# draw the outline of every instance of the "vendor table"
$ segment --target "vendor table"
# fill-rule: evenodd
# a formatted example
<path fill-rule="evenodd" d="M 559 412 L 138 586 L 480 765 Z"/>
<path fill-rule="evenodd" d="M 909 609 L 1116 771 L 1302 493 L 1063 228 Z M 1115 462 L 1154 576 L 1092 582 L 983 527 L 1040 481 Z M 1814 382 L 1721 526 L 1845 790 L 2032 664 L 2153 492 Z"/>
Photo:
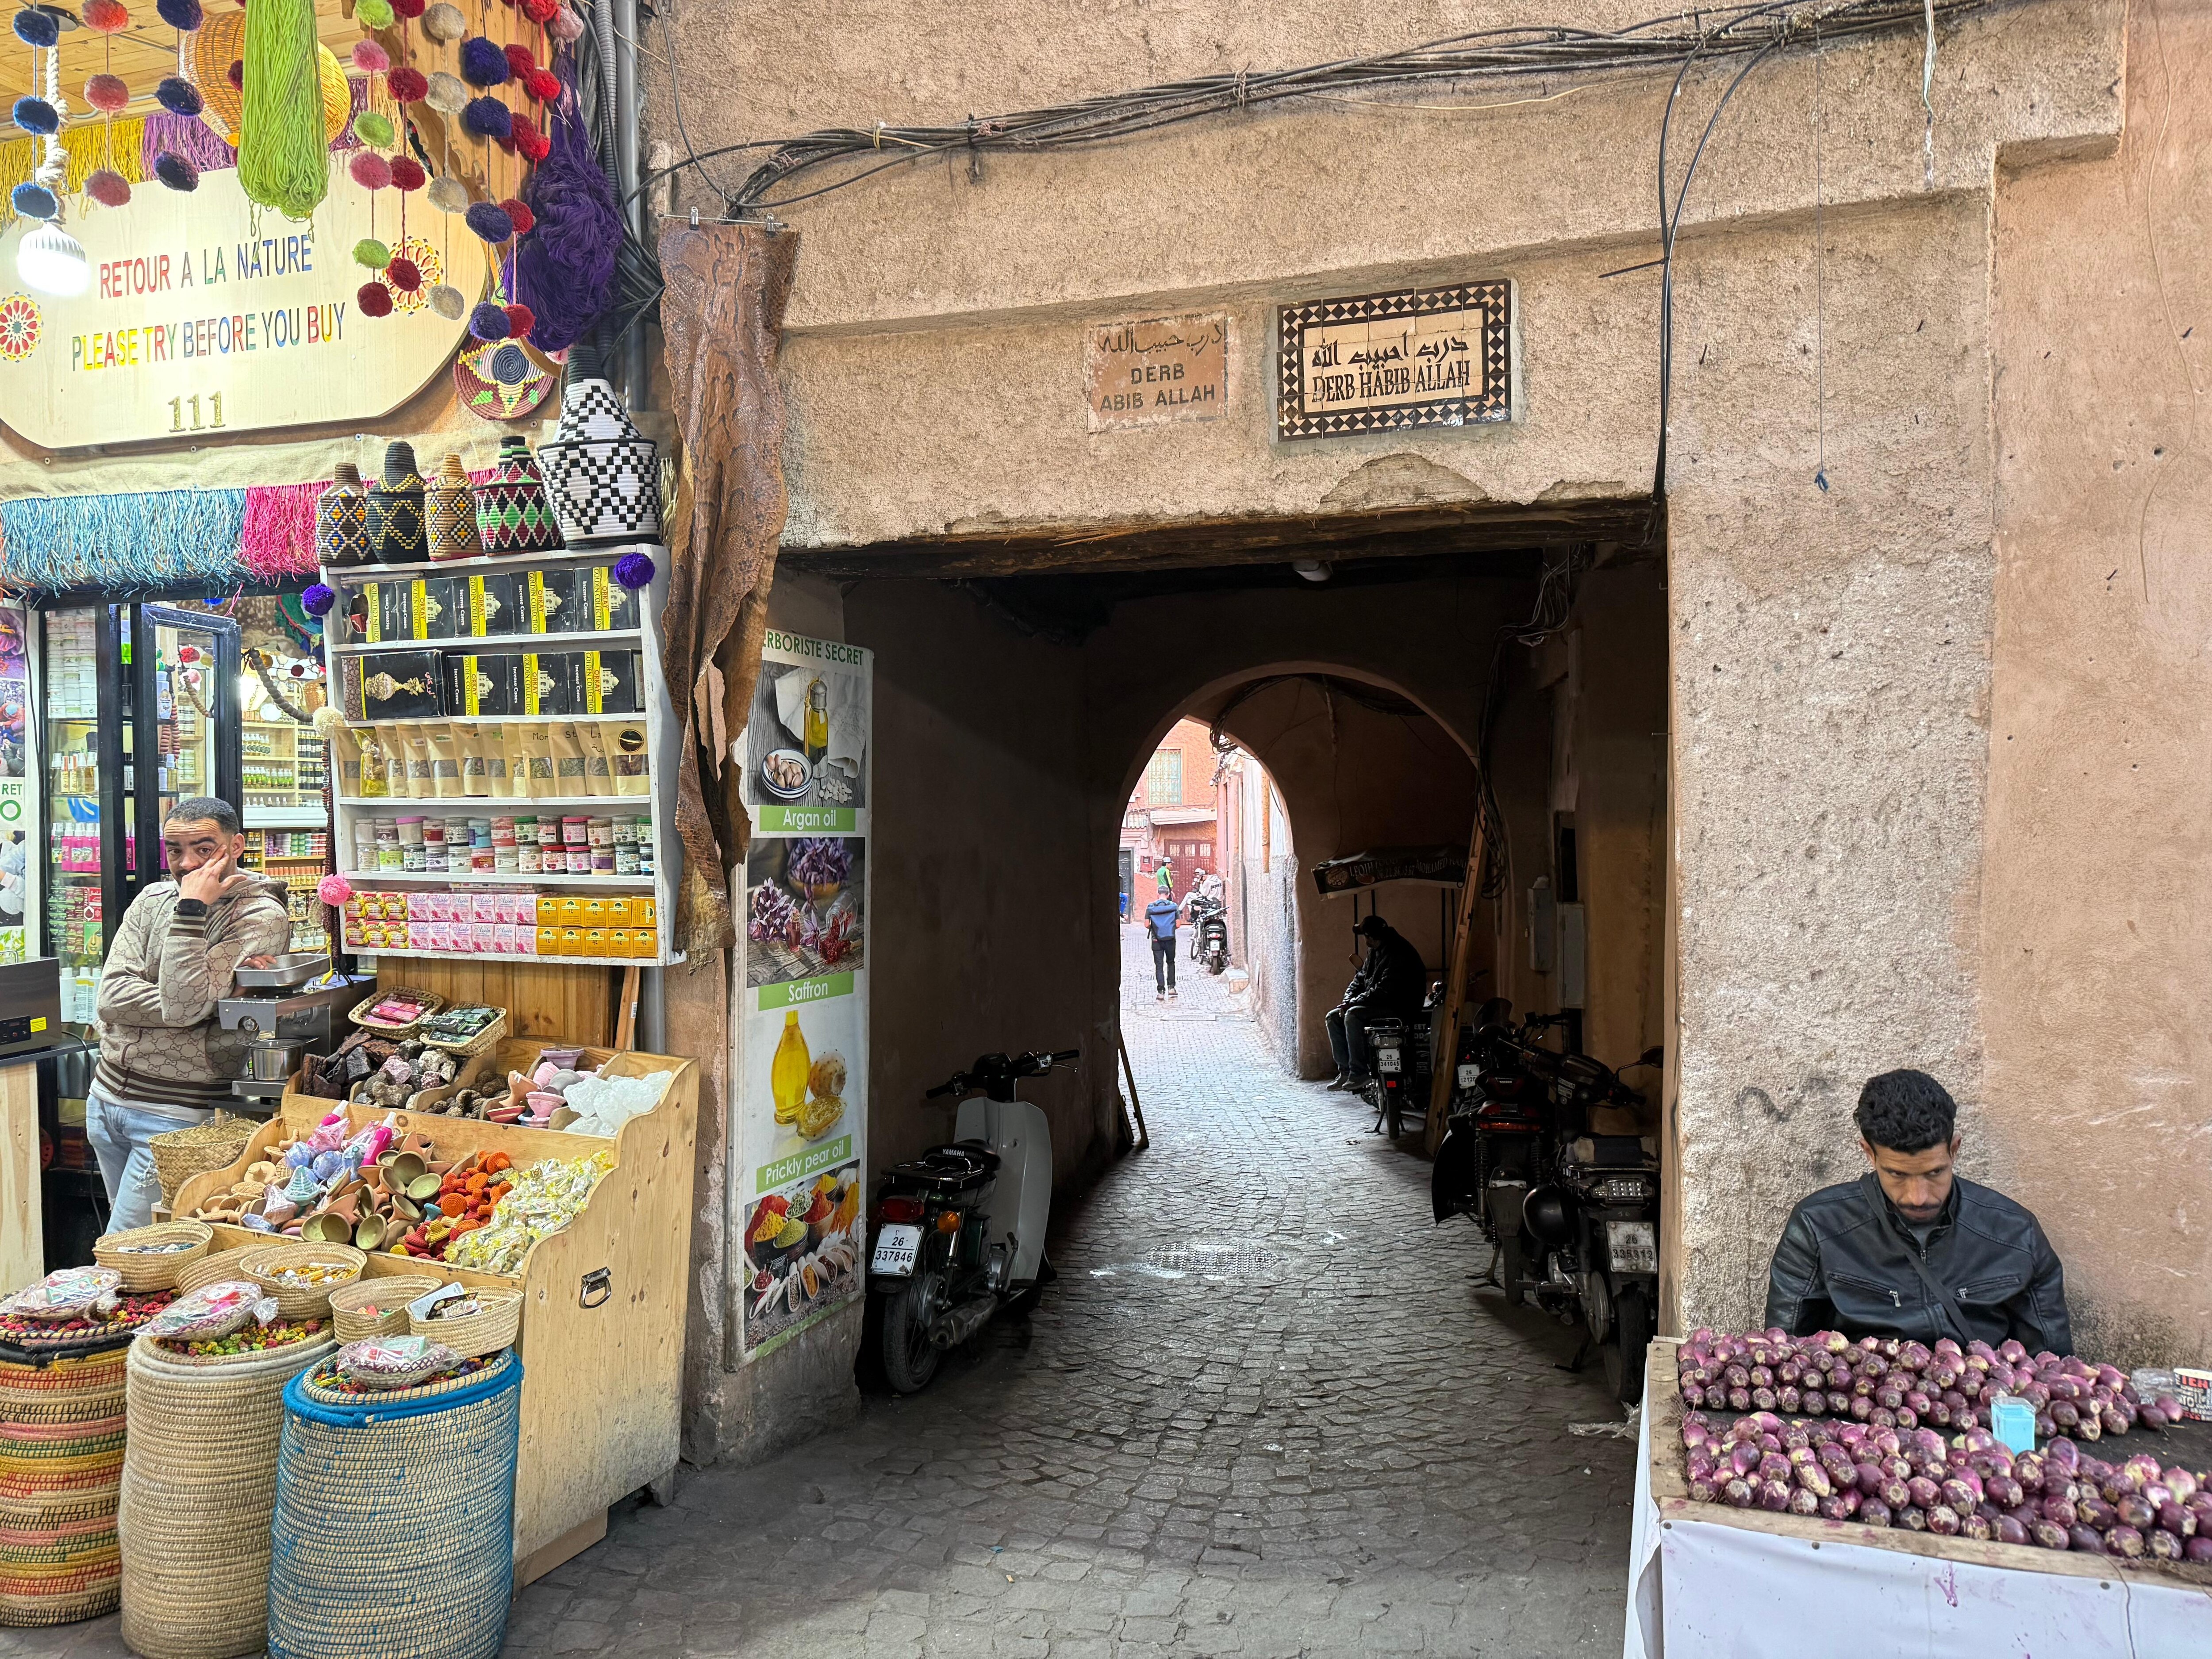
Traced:
<path fill-rule="evenodd" d="M 1624 1659 L 1787 1653 L 1794 1659 L 1958 1659 L 1958 1655 L 2066 1655 L 2068 1659 L 2134 1659 L 2212 1653 L 2212 1567 L 2115 1559 L 1690 1502 L 1684 1480 L 1674 1341 L 1660 1340 L 1649 1349 L 1630 1552 Z M 2118 1443 L 2204 1468 L 2209 1434 L 2191 1425 L 2164 1437 L 2140 1430 Z"/>

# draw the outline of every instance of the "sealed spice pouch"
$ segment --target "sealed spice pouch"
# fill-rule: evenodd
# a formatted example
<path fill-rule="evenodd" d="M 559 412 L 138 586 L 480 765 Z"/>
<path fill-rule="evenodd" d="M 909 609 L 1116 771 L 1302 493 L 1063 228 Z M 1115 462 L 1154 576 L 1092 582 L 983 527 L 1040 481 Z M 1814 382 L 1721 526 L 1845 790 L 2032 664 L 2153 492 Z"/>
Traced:
<path fill-rule="evenodd" d="M 400 748 L 406 767 L 409 797 L 416 799 L 431 799 L 434 794 L 434 763 L 425 727 L 419 722 L 403 722 L 398 727 Z"/>
<path fill-rule="evenodd" d="M 362 738 L 365 744 L 372 743 L 381 757 L 384 786 L 381 794 L 395 799 L 407 799 L 411 793 L 411 785 L 399 726 L 397 723 L 379 724 Z M 365 750 L 364 769 L 365 775 L 369 763 Z"/>
<path fill-rule="evenodd" d="M 339 727 L 329 734 L 329 763 L 337 794 L 343 799 L 356 799 L 363 797 L 362 751 L 357 735 L 349 728 Z"/>
<path fill-rule="evenodd" d="M 447 712 L 444 705 L 441 653 L 434 651 L 384 652 L 362 658 L 362 693 L 364 718 L 374 720 L 435 719 Z"/>
<path fill-rule="evenodd" d="M 177 1298 L 141 1328 L 154 1337 L 188 1342 L 215 1340 L 229 1334 L 254 1321 L 256 1306 L 266 1297 L 261 1285 L 251 1281 L 235 1279 L 208 1285 Z"/>
<path fill-rule="evenodd" d="M 585 758 L 586 787 L 582 793 L 592 796 L 606 796 L 614 793 L 611 759 L 606 744 L 609 732 L 599 721 L 578 722 L 574 728 Z"/>
<path fill-rule="evenodd" d="M 589 793 L 587 760 L 574 722 L 556 721 L 547 726 L 554 765 L 556 786 L 548 793 L 559 797 L 578 797 Z"/>
<path fill-rule="evenodd" d="M 471 798 L 486 797 L 491 793 L 488 774 L 488 745 L 484 728 L 473 722 L 454 722 L 450 728 L 459 757 L 462 796 Z"/>
<path fill-rule="evenodd" d="M 420 1336 L 377 1336 L 347 1345 L 335 1356 L 337 1372 L 343 1380 L 365 1389 L 386 1390 L 410 1388 L 461 1364 L 461 1357 L 453 1350 Z"/>
<path fill-rule="evenodd" d="M 56 1323 L 111 1313 L 118 1304 L 121 1274 L 113 1268 L 79 1267 L 58 1270 L 0 1302 L 0 1314 L 40 1322 Z"/>
<path fill-rule="evenodd" d="M 431 794 L 436 799 L 457 799 L 465 793 L 463 783 L 461 750 L 453 724 L 446 721 L 428 722 L 422 726 L 431 764 Z"/>
<path fill-rule="evenodd" d="M 503 724 L 487 724 L 479 727 L 485 756 L 486 793 L 495 799 L 505 799 L 520 792 L 521 785 L 514 769 L 516 759 L 510 734 L 514 729 Z"/>
<path fill-rule="evenodd" d="M 613 793 L 621 796 L 644 796 L 650 792 L 649 768 L 645 726 L 639 720 L 605 724 L 602 728 L 609 758 Z"/>

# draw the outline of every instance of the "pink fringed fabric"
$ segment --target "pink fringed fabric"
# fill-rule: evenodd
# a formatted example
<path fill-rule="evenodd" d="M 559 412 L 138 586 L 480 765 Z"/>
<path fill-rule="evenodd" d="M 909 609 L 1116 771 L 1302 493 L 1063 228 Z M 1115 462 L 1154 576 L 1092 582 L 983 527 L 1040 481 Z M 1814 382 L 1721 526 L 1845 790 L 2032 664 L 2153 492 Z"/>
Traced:
<path fill-rule="evenodd" d="M 264 581 L 314 571 L 319 567 L 314 529 L 317 498 L 330 486 L 326 481 L 279 486 L 247 488 L 240 561 L 249 575 Z"/>

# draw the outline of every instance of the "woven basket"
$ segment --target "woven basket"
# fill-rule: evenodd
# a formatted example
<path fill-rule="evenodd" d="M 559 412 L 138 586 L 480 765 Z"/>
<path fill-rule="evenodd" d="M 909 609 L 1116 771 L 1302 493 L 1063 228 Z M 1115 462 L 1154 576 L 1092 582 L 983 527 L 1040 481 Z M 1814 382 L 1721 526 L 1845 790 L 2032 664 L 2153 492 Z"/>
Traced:
<path fill-rule="evenodd" d="M 128 1410 L 133 1428 L 123 1469 L 118 1525 L 122 1564 L 123 1641 L 143 1659 L 230 1659 L 260 1650 L 266 1633 L 270 1527 L 285 1383 L 335 1351 L 328 1337 L 246 1361 L 210 1368 L 183 1366 L 143 1338 L 130 1350 Z"/>
<path fill-rule="evenodd" d="M 172 1206 L 179 1188 L 192 1176 L 231 1166 L 262 1126 L 252 1119 L 231 1116 L 218 1109 L 208 1123 L 153 1136 L 149 1142 L 165 1206 Z"/>
<path fill-rule="evenodd" d="M 276 1302 L 281 1315 L 288 1321 L 330 1318 L 331 1294 L 335 1290 L 358 1279 L 368 1258 L 365 1253 L 348 1244 L 290 1242 L 270 1245 L 248 1253 L 238 1266 L 244 1275 L 262 1285 Z M 307 1288 L 276 1283 L 272 1275 L 282 1267 L 307 1264 L 343 1265 L 351 1269 L 343 1280 Z"/>
<path fill-rule="evenodd" d="M 81 1358 L 64 1358 L 42 1365 L 0 1363 L 0 1627 L 31 1627 L 77 1621 L 113 1610 L 119 1598 L 120 1560 L 116 1533 L 116 1512 L 123 1457 L 125 1349 L 117 1348 Z"/>
<path fill-rule="evenodd" d="M 514 1345 L 518 1337 L 524 1300 L 521 1291 L 483 1287 L 467 1291 L 483 1306 L 481 1313 L 457 1318 L 422 1320 L 409 1315 L 409 1333 L 445 1346 L 465 1358 L 494 1353 Z"/>
<path fill-rule="evenodd" d="M 331 1299 L 335 1333 L 340 1344 L 346 1344 L 375 1336 L 401 1334 L 408 1330 L 407 1303 L 439 1287 L 445 1280 L 423 1275 L 398 1274 L 361 1279 L 332 1293 Z M 356 1310 L 364 1304 L 374 1304 L 386 1310 L 374 1316 Z"/>
<path fill-rule="evenodd" d="M 474 1037 L 457 1042 L 439 1042 L 426 1036 L 421 1038 L 426 1046 L 436 1048 L 460 1057 L 472 1057 L 488 1051 L 506 1036 L 508 1029 L 508 1012 L 501 1008 L 495 1018 Z"/>
<path fill-rule="evenodd" d="M 241 1266 L 244 1258 L 269 1247 L 266 1243 L 258 1243 L 220 1251 L 211 1251 L 187 1266 L 178 1276 L 177 1286 L 179 1295 L 187 1294 L 205 1285 L 227 1280 L 246 1279 Z"/>
<path fill-rule="evenodd" d="M 94 1248 L 97 1265 L 119 1272 L 124 1290 L 139 1292 L 173 1288 L 183 1269 L 207 1255 L 213 1237 L 211 1228 L 198 1221 L 181 1220 L 146 1226 L 96 1238 Z M 185 1240 L 191 1247 L 183 1251 L 152 1255 L 129 1252 L 121 1247 L 171 1243 Z"/>
<path fill-rule="evenodd" d="M 240 1365 L 276 1354 L 290 1353 L 295 1346 L 317 1345 L 329 1340 L 332 1334 L 330 1322 L 325 1320 L 321 1329 L 276 1347 L 253 1350 L 234 1354 L 192 1355 L 164 1345 L 157 1349 L 162 1361 L 184 1369 L 199 1369 Z"/>
<path fill-rule="evenodd" d="M 514 1484 L 518 1454 L 521 1362 L 510 1353 L 471 1376 L 416 1389 L 360 1396 L 315 1386 L 312 1372 L 295 1377 L 287 1388 L 267 1591 L 270 1659 L 494 1659 L 501 1648 L 512 1591 Z"/>
<path fill-rule="evenodd" d="M 346 1016 L 356 1025 L 386 1037 L 402 1036 L 414 1030 L 422 1018 L 437 1012 L 447 1005 L 445 997 L 410 987 L 380 987 L 377 994 L 365 998 Z M 423 1014 L 416 1020 L 398 1024 L 380 1020 L 368 1011 L 385 999 L 395 995 L 406 997 L 421 1004 Z"/>

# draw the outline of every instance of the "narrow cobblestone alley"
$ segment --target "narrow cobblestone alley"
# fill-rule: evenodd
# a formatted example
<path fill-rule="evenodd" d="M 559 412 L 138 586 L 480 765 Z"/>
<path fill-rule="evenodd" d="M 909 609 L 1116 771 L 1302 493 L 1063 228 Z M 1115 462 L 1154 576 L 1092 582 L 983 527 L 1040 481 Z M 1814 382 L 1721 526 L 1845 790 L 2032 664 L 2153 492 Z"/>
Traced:
<path fill-rule="evenodd" d="M 672 1508 L 620 1510 L 605 1541 L 522 1592 L 506 1654 L 918 1659 L 1182 1659 L 1363 1655 L 1609 1656 L 1619 1652 L 1633 1443 L 1567 1434 L 1568 1424 L 1618 1417 L 1592 1367 L 1579 1378 L 1554 1369 L 1573 1352 L 1574 1333 L 1477 1285 L 1488 1253 L 1468 1225 L 1431 1226 L 1422 1160 L 1383 1146 L 1358 1103 L 1283 1075 L 1222 987 L 1184 960 L 1180 1000 L 1156 1005 L 1143 938 L 1131 927 L 1123 939 L 1126 1030 L 1154 1142 L 1116 1165 L 1078 1213 L 1060 1218 L 1052 1249 L 1062 1276 L 1027 1326 L 996 1322 L 919 1397 L 869 1399 L 858 1422 L 759 1468 L 693 1474 Z M 121 1655 L 113 1619 L 24 1638 L 24 1654 Z"/>

